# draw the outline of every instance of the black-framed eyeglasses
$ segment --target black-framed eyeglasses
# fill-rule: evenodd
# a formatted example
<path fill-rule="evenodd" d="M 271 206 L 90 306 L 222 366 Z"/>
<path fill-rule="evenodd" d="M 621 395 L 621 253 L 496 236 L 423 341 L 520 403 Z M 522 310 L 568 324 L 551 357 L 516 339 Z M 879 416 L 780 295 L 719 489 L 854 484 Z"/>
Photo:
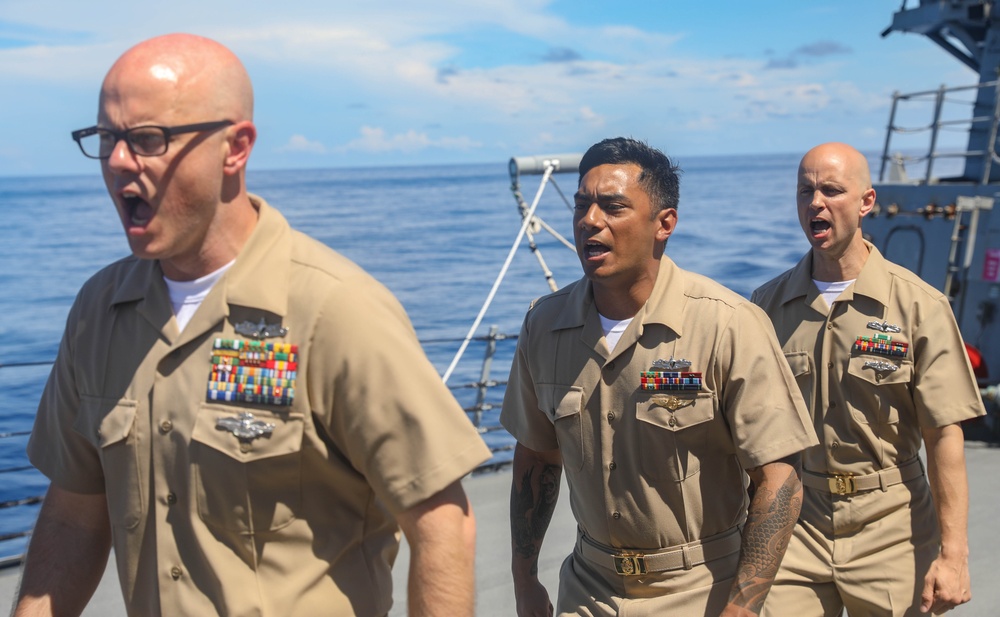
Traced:
<path fill-rule="evenodd" d="M 118 141 L 124 140 L 131 152 L 138 156 L 150 157 L 164 155 L 167 151 L 170 140 L 174 135 L 203 131 L 213 131 L 234 124 L 230 119 L 171 127 L 149 125 L 135 127 L 121 131 L 94 126 L 74 131 L 71 134 L 85 156 L 95 159 L 106 159 L 110 157 Z"/>

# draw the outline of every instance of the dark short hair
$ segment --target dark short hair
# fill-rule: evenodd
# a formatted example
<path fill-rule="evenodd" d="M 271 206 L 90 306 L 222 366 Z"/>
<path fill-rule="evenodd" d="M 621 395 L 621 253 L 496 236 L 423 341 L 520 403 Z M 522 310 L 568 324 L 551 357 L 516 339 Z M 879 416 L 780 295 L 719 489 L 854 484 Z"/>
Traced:
<path fill-rule="evenodd" d="M 630 138 L 618 137 L 603 140 L 589 148 L 580 161 L 578 184 L 589 171 L 595 167 L 606 164 L 620 165 L 625 164 L 637 164 L 642 170 L 639 177 L 640 185 L 648 195 L 655 214 L 665 209 L 677 209 L 679 200 L 679 176 L 681 171 L 665 154 L 643 142 Z"/>

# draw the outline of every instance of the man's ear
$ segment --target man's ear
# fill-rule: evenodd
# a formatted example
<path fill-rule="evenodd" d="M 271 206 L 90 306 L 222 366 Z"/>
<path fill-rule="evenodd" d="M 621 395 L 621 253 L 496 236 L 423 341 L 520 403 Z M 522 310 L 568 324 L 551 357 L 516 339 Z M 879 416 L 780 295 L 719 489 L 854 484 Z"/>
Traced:
<path fill-rule="evenodd" d="M 869 188 L 862 194 L 862 205 L 859 213 L 860 217 L 864 217 L 871 211 L 874 206 L 876 198 L 876 193 L 873 188 Z"/>
<path fill-rule="evenodd" d="M 256 139 L 256 127 L 251 121 L 243 121 L 227 128 L 227 149 L 224 164 L 224 173 L 228 175 L 235 175 L 245 168 Z"/>
<path fill-rule="evenodd" d="M 677 210 L 674 208 L 667 208 L 660 211 L 656 215 L 656 219 L 659 224 L 659 227 L 656 232 L 656 240 L 666 242 L 675 229 L 677 222 Z"/>

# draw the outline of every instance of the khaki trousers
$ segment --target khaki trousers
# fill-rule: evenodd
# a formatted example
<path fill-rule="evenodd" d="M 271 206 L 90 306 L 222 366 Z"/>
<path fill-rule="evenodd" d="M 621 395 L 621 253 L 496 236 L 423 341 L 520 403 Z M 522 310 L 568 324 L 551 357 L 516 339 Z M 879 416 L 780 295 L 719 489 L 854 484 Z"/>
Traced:
<path fill-rule="evenodd" d="M 929 488 L 923 476 L 905 483 L 848 496 L 833 495 L 807 487 L 804 492 L 803 511 L 762 612 L 761 617 L 838 617 L 845 608 L 850 617 L 914 617 L 918 616 L 923 579 L 939 551 L 939 530 Z"/>

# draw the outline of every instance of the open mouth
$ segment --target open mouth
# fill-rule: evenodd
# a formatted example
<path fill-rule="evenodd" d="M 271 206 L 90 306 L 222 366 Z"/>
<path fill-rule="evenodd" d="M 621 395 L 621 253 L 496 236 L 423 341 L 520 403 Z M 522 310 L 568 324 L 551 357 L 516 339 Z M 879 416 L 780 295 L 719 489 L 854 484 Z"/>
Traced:
<path fill-rule="evenodd" d="M 132 226 L 145 227 L 149 222 L 152 217 L 153 211 L 149 204 L 137 194 L 129 192 L 122 194 L 121 201 L 128 221 Z"/>
<path fill-rule="evenodd" d="M 827 221 L 819 219 L 815 219 L 810 222 L 810 228 L 811 232 L 815 234 L 819 234 L 828 231 L 831 227 L 830 223 Z"/>
<path fill-rule="evenodd" d="M 594 241 L 588 241 L 583 248 L 584 257 L 587 259 L 599 257 L 610 252 L 610 249 L 601 243 Z"/>

